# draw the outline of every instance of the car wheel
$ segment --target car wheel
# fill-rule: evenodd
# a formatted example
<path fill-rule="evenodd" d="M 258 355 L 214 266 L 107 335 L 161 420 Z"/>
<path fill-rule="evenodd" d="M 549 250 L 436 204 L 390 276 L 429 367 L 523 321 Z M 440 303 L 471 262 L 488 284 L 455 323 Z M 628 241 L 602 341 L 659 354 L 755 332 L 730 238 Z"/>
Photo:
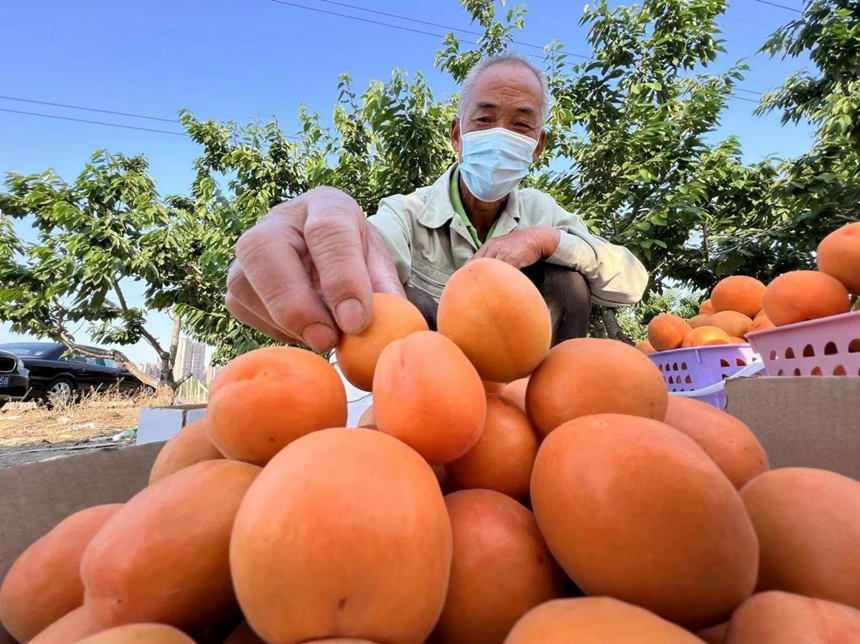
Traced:
<path fill-rule="evenodd" d="M 155 396 L 156 392 L 156 389 L 150 386 L 146 385 L 147 386 L 143 386 L 142 390 L 145 395 L 150 397 Z"/>
<path fill-rule="evenodd" d="M 76 388 L 74 382 L 70 379 L 61 377 L 50 383 L 46 390 L 45 400 L 49 407 L 55 404 L 67 404 L 73 400 Z"/>

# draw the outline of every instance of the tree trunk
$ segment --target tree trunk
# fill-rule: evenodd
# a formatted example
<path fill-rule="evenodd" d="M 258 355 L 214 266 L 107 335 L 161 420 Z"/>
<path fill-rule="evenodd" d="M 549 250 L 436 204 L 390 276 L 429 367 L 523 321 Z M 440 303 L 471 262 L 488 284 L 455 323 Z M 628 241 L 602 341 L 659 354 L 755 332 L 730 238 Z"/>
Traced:
<path fill-rule="evenodd" d="M 613 339 L 623 342 L 632 346 L 635 344 L 626 334 L 620 326 L 617 320 L 615 310 L 611 308 L 599 307 L 594 307 L 590 321 L 590 335 L 593 337 Z"/>

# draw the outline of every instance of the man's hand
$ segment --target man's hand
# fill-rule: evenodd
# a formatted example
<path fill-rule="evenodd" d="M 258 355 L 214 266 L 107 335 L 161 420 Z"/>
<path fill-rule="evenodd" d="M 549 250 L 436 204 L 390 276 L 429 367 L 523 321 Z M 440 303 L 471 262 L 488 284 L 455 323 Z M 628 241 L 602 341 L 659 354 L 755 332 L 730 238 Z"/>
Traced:
<path fill-rule="evenodd" d="M 237 257 L 228 274 L 226 304 L 231 314 L 242 322 L 276 339 L 286 342 L 301 342 L 318 351 L 330 350 L 337 342 L 341 332 L 360 333 L 372 318 L 372 292 L 383 292 L 405 296 L 393 263 L 380 237 L 368 224 L 358 205 L 351 197 L 333 188 L 318 188 L 296 199 L 276 206 L 256 225 L 242 235 L 237 244 Z"/>
<path fill-rule="evenodd" d="M 517 230 L 507 234 L 488 240 L 471 259 L 488 258 L 494 258 L 505 262 L 519 269 L 529 266 L 544 258 L 548 257 L 554 253 L 558 246 L 561 234 L 558 229 L 545 225 L 538 225 Z"/>

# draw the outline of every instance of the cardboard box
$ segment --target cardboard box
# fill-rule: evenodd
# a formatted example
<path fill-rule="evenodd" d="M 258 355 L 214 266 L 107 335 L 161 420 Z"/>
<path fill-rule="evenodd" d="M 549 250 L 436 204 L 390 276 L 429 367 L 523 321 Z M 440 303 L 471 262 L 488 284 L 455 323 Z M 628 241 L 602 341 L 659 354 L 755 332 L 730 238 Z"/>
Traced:
<path fill-rule="evenodd" d="M 9 568 L 23 550 L 65 518 L 75 512 L 95 505 L 127 501 L 146 486 L 152 464 L 163 443 L 152 444 L 100 451 L 0 469 L 0 581 L 4 578 Z M 8 644 L 14 641 L 0 626 L 0 644 Z"/>
<path fill-rule="evenodd" d="M 727 403 L 726 411 L 746 423 L 758 437 L 768 455 L 772 468 L 798 466 L 826 469 L 860 480 L 860 377 L 759 377 L 726 381 Z"/>
<path fill-rule="evenodd" d="M 187 424 L 204 417 L 206 405 L 202 404 L 189 404 L 185 405 L 176 405 L 168 407 L 145 407 L 140 410 L 138 418 L 138 426 L 137 443 L 142 444 L 166 441 Z"/>

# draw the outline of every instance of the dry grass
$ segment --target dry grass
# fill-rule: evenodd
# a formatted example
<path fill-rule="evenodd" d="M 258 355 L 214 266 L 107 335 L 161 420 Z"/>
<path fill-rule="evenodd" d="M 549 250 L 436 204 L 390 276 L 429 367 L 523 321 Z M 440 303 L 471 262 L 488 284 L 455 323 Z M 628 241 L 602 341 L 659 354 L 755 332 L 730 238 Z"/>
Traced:
<path fill-rule="evenodd" d="M 0 452 L 44 445 L 87 441 L 96 437 L 112 436 L 125 430 L 137 428 L 139 409 L 159 404 L 158 399 L 141 394 L 134 397 L 124 396 L 115 391 L 90 393 L 77 402 L 55 404 L 52 408 L 32 403 L 15 403 L 6 405 L 0 412 Z"/>

